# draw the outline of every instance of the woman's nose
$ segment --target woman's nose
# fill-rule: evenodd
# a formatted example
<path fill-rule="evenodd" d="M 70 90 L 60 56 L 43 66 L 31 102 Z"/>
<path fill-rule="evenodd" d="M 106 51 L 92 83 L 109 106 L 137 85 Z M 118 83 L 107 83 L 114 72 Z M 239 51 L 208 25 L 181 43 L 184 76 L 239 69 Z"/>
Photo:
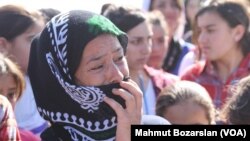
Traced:
<path fill-rule="evenodd" d="M 150 41 L 148 41 L 144 43 L 142 49 L 142 51 L 141 52 L 145 54 L 150 54 L 152 51 L 152 42 Z"/>
<path fill-rule="evenodd" d="M 206 39 L 206 35 L 205 34 L 201 32 L 202 33 L 199 33 L 197 41 L 199 42 L 197 43 L 204 43 Z"/>
<path fill-rule="evenodd" d="M 112 83 L 117 83 L 123 80 L 124 76 L 122 72 L 120 70 L 118 66 L 114 63 L 111 63 L 113 64 L 109 67 L 108 74 L 109 82 Z"/>

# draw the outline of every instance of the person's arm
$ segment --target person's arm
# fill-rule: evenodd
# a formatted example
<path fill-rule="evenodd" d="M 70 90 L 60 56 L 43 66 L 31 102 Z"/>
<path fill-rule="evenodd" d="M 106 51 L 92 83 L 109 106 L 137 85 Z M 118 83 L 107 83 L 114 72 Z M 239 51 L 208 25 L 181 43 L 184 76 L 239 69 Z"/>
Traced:
<path fill-rule="evenodd" d="M 124 99 L 126 104 L 126 108 L 124 109 L 121 105 L 111 98 L 105 97 L 104 101 L 113 108 L 117 115 L 117 122 L 118 120 L 116 135 L 116 141 L 130 141 L 131 137 L 131 125 L 134 124 L 139 124 L 141 123 L 142 111 L 142 93 L 140 89 L 136 83 L 130 79 L 127 82 L 123 81 L 120 84 L 123 89 L 113 89 L 113 93 L 120 96 Z"/>

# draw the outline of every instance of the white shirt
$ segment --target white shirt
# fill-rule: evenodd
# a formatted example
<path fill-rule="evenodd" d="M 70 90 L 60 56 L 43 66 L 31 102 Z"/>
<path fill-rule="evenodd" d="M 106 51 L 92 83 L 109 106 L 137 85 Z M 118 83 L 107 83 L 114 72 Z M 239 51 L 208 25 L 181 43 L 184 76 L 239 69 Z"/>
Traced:
<path fill-rule="evenodd" d="M 194 51 L 191 51 L 187 53 L 183 58 L 180 64 L 178 75 L 181 76 L 182 76 L 184 72 L 185 72 L 187 68 L 194 64 L 195 64 L 195 55 Z"/>
<path fill-rule="evenodd" d="M 33 130 L 39 127 L 45 123 L 46 122 L 40 115 L 37 109 L 36 103 L 34 97 L 30 82 L 29 78 L 27 77 L 25 77 L 26 83 L 26 87 L 22 95 L 18 101 L 17 102 L 14 110 L 16 118 L 18 125 L 18 127 L 28 130 Z"/>
<path fill-rule="evenodd" d="M 155 115 L 156 98 L 156 96 L 153 86 L 152 80 L 150 79 L 146 88 L 145 87 L 145 92 L 143 96 L 143 114 L 146 115 Z"/>

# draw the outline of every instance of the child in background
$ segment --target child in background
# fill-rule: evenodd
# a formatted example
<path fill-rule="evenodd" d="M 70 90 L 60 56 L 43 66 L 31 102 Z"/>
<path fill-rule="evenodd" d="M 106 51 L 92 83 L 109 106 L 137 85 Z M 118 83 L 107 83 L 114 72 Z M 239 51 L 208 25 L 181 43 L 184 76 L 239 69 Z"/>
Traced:
<path fill-rule="evenodd" d="M 215 122 L 215 110 L 211 99 L 206 89 L 197 83 L 189 81 L 178 81 L 172 85 L 163 89 L 158 98 L 156 104 L 156 114 L 167 119 L 171 124 L 192 125 L 196 124 L 197 125 L 207 125 L 214 124 Z"/>
<path fill-rule="evenodd" d="M 21 141 L 19 132 L 16 121 L 14 115 L 13 109 L 10 103 L 7 99 L 7 98 L 1 95 L 0 96 L 0 140 L 3 141 Z"/>
<path fill-rule="evenodd" d="M 222 108 L 221 117 L 222 121 L 227 124 L 248 125 L 250 124 L 250 76 L 248 76 L 243 78 L 238 82 L 238 84 L 234 86 L 233 86 L 231 91 L 233 94 L 233 95 L 226 103 L 223 109 Z"/>
<path fill-rule="evenodd" d="M 5 5 L 0 5 L 0 28 L 1 26 L 0 35 L 0 52 L 5 54 L 13 61 L 19 66 L 22 72 L 25 76 L 25 81 L 26 85 L 22 95 L 18 101 L 17 100 L 16 105 L 14 108 L 15 115 L 18 126 L 24 129 L 28 130 L 37 135 L 39 135 L 43 131 L 49 126 L 47 122 L 42 118 L 38 112 L 36 103 L 33 92 L 27 72 L 30 50 L 31 42 L 34 37 L 44 28 L 45 24 L 44 20 L 40 12 L 34 9 L 30 9 L 17 4 L 9 4 Z"/>
<path fill-rule="evenodd" d="M 248 29 L 249 25 L 249 18 L 245 9 L 243 6 L 235 2 L 225 2 L 221 3 L 215 3 L 206 7 L 204 7 L 197 13 L 195 21 L 197 25 L 194 34 L 194 39 L 201 51 L 204 60 L 196 63 L 185 71 L 181 77 L 182 80 L 187 80 L 196 82 L 202 85 L 209 93 L 211 97 L 216 108 L 220 109 L 223 105 L 227 98 L 231 96 L 228 92 L 228 87 L 237 83 L 240 79 L 250 74 L 250 50 L 249 46 L 250 40 L 250 33 Z"/>
<path fill-rule="evenodd" d="M 190 52 L 191 52 L 197 48 L 194 45 L 183 40 L 182 35 L 183 37 L 184 23 L 184 5 L 183 0 L 151 0 L 149 6 L 149 11 L 156 10 L 160 10 L 163 14 L 167 23 L 169 31 L 169 47 L 166 55 L 164 61 L 162 68 L 166 71 L 173 74 L 178 75 L 179 75 L 180 65 L 183 60 L 185 55 Z"/>
<path fill-rule="evenodd" d="M 149 59 L 147 63 L 150 66 L 156 69 L 164 70 L 162 68 L 162 67 L 166 55 L 168 50 L 169 38 L 169 32 L 166 20 L 165 20 L 164 16 L 160 11 L 156 10 L 148 12 L 148 16 L 149 22 L 152 26 L 153 35 L 152 38 L 152 51 Z"/>
<path fill-rule="evenodd" d="M 0 95 L 7 97 L 10 102 L 12 106 L 12 108 L 15 107 L 16 101 L 20 98 L 25 86 L 25 83 L 23 75 L 18 66 L 14 63 L 8 58 L 2 54 L 0 54 Z M 34 134 L 29 131 L 23 130 L 24 129 L 19 129 L 20 134 L 21 136 L 21 140 L 24 141 L 40 141 L 39 137 L 35 136 Z"/>

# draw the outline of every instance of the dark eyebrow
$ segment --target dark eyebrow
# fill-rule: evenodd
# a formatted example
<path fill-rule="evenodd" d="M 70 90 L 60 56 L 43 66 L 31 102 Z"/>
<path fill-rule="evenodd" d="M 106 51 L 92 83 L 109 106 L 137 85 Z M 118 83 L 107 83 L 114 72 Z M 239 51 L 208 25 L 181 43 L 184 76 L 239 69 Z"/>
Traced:
<path fill-rule="evenodd" d="M 13 91 L 17 90 L 17 88 L 16 87 L 12 87 L 12 88 L 7 89 Z"/>
<path fill-rule="evenodd" d="M 141 36 L 131 36 L 133 37 L 129 37 L 129 39 L 136 40 L 145 38 L 143 35 L 143 37 Z M 150 33 L 148 36 L 145 37 L 147 38 L 152 38 L 153 34 L 154 33 Z"/>
<path fill-rule="evenodd" d="M 112 53 L 119 52 L 123 49 L 120 47 L 114 50 L 113 51 Z"/>
<path fill-rule="evenodd" d="M 95 61 L 99 60 L 104 56 L 106 55 L 104 54 L 101 55 L 96 57 L 91 58 L 87 63 L 88 64 L 93 61 Z M 123 49 L 120 47 L 112 51 L 112 53 L 119 52 Z"/>
<path fill-rule="evenodd" d="M 144 37 L 131 37 L 128 39 L 135 40 L 142 39 Z"/>
<path fill-rule="evenodd" d="M 205 26 L 205 28 L 210 28 L 216 26 L 215 24 L 212 24 Z"/>
<path fill-rule="evenodd" d="M 104 54 L 96 57 L 91 58 L 88 62 L 87 60 L 87 64 L 91 63 L 90 62 L 99 60 L 104 56 L 106 55 Z"/>

